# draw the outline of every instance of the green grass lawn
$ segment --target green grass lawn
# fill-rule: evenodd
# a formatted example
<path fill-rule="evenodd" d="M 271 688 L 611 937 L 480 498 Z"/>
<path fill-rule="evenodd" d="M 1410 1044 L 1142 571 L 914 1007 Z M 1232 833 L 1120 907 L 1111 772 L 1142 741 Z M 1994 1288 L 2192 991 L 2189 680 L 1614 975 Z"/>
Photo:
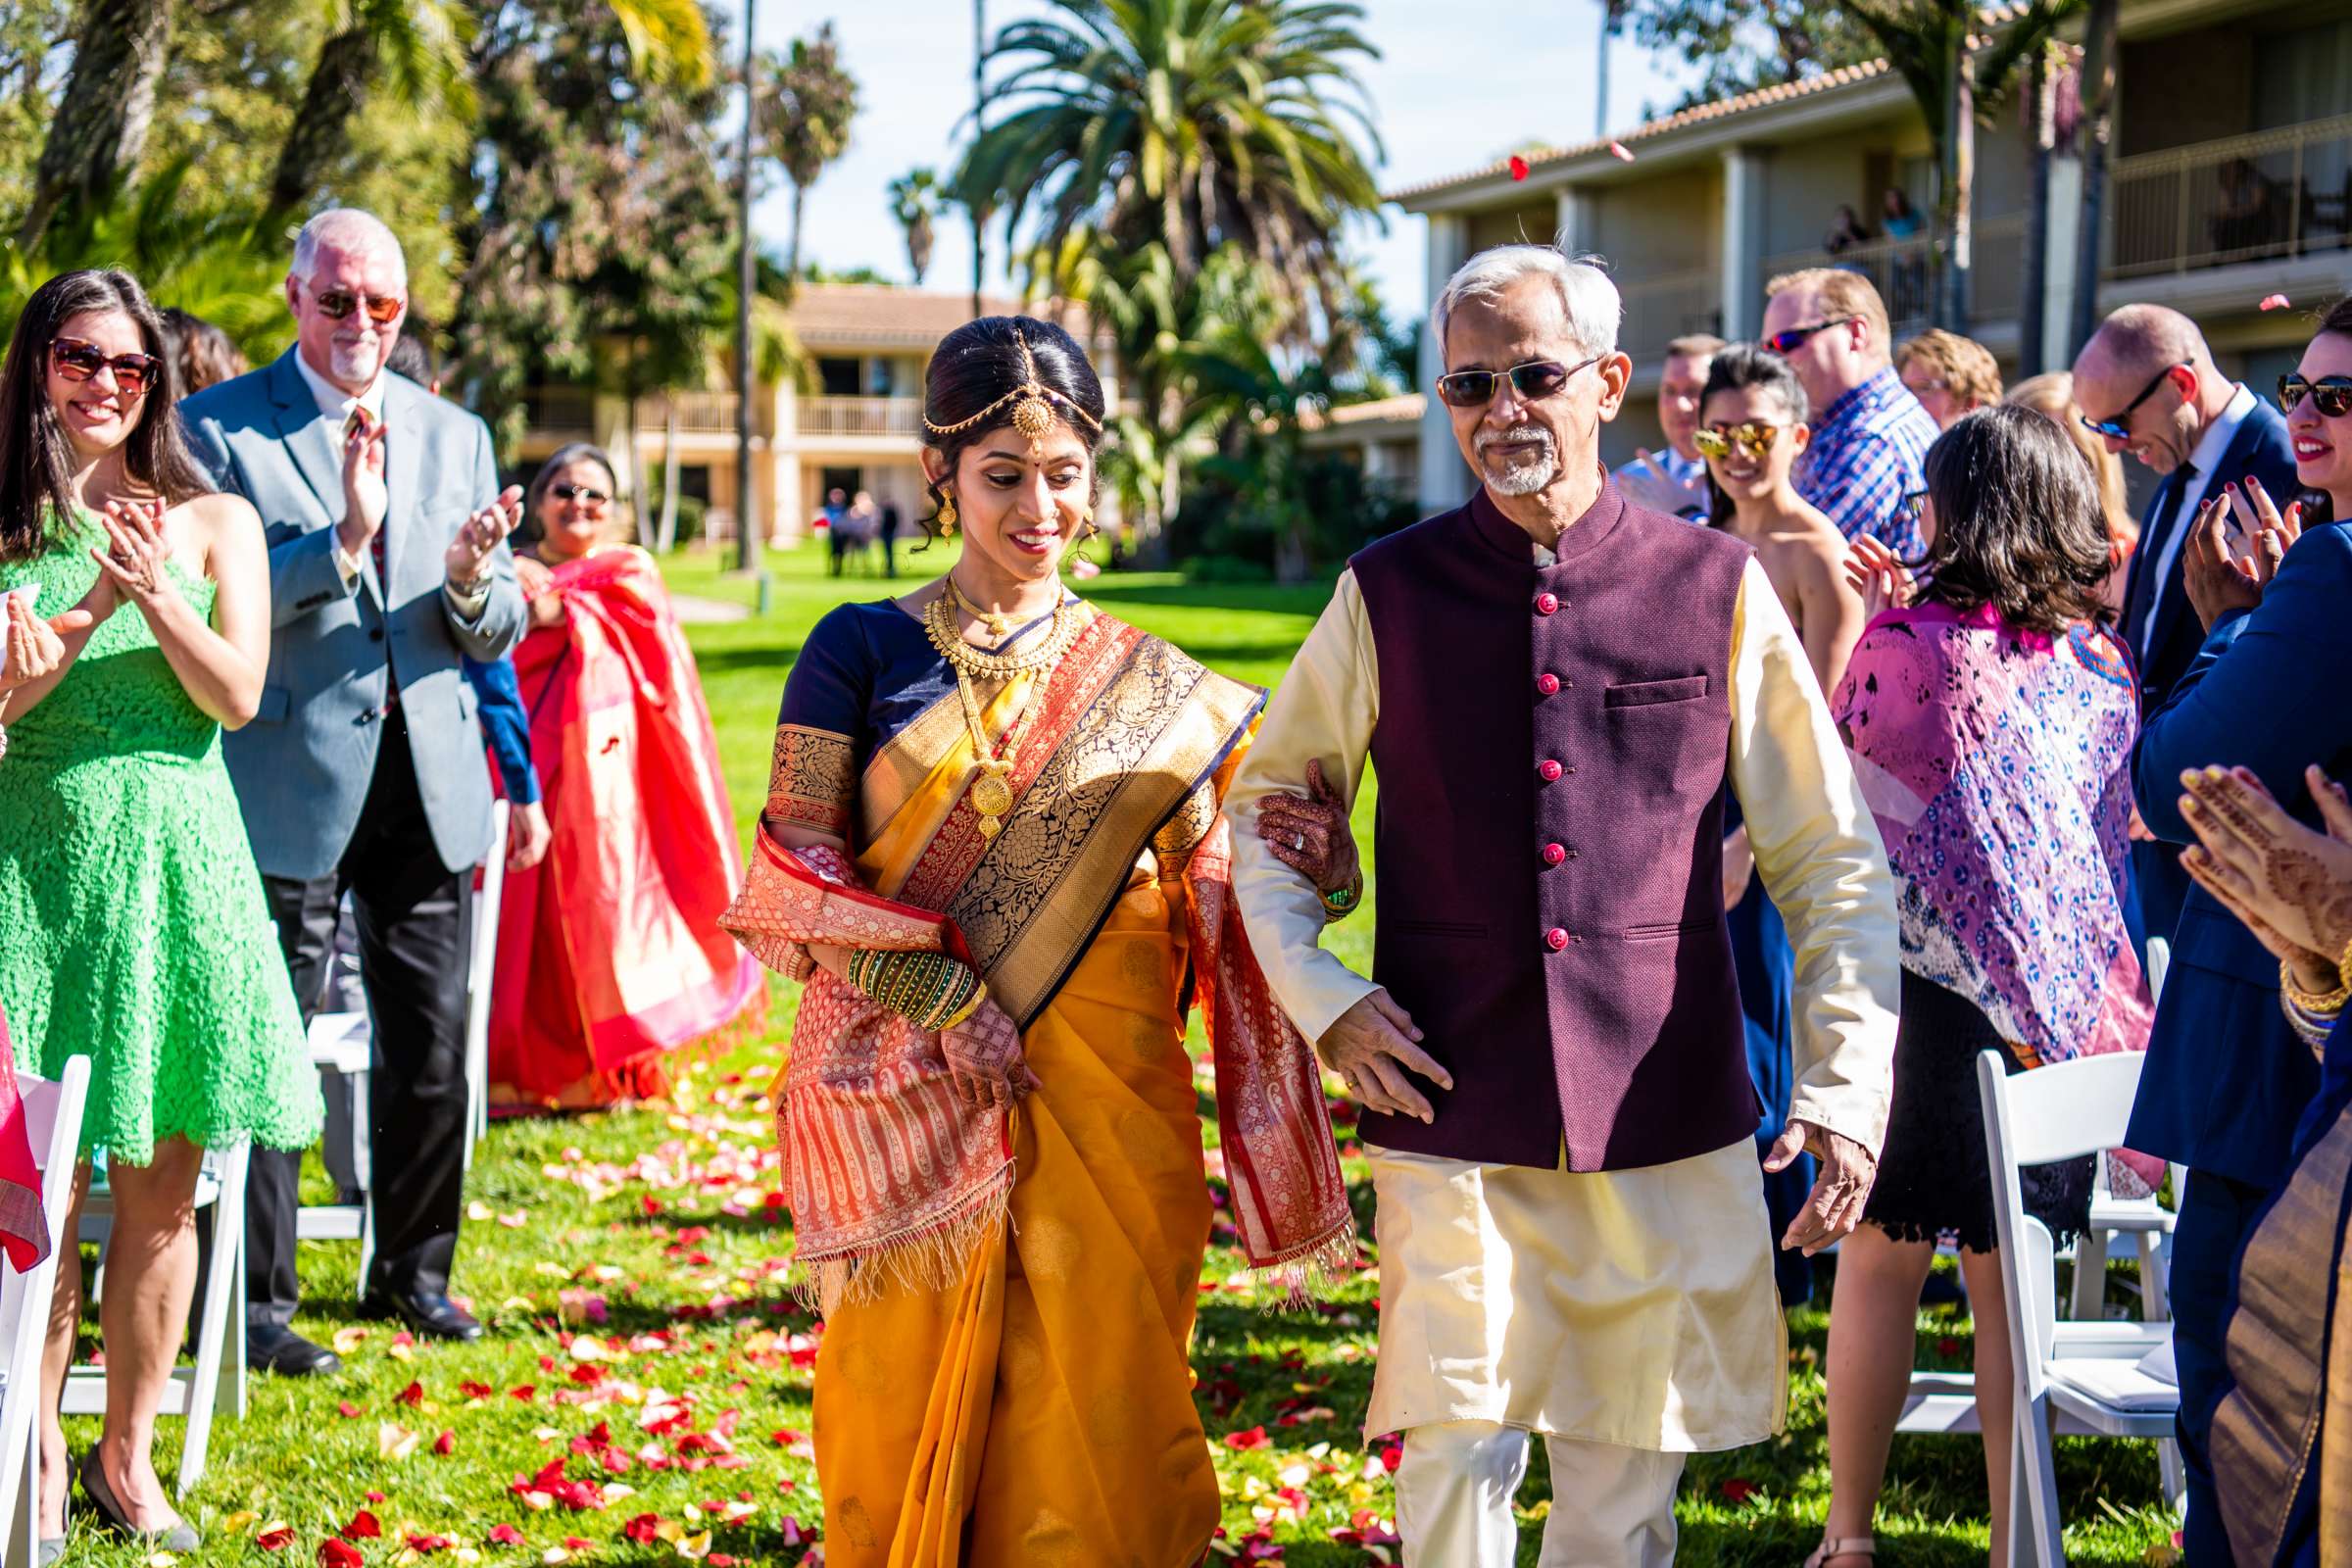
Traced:
<path fill-rule="evenodd" d="M 595 1116 L 500 1122 L 475 1153 L 457 1286 L 491 1328 L 477 1346 L 426 1348 L 350 1317 L 356 1246 L 307 1244 L 300 1332 L 344 1348 L 345 1373 L 317 1383 L 252 1377 L 247 1415 L 216 1422 L 209 1475 L 183 1505 L 208 1538 L 189 1563 L 310 1563 L 365 1510 L 381 1532 L 349 1531 L 366 1564 L 439 1560 L 503 1564 L 799 1563 L 822 1513 L 807 1438 L 815 1325 L 789 1303 L 767 1085 L 788 1032 L 792 1003 L 779 986 L 762 1039 L 688 1068 L 675 1104 Z M 1324 1313 L 1273 1317 L 1245 1290 L 1224 1288 L 1240 1258 L 1222 1244 L 1212 1250 L 1194 1358 L 1201 1406 L 1225 1488 L 1225 1548 L 1269 1539 L 1295 1568 L 1339 1568 L 1394 1559 L 1332 1539 L 1361 1517 L 1392 1518 L 1391 1489 L 1358 1442 L 1374 1358 L 1376 1273 L 1368 1270 Z M 1792 1318 L 1792 1421 L 1776 1443 L 1691 1460 L 1679 1503 L 1685 1563 L 1793 1565 L 1818 1538 L 1829 1493 L 1821 1375 L 1827 1318 L 1819 1305 Z M 879 596 L 882 584 L 830 582 L 814 550 L 770 557 L 766 614 L 691 628 L 739 816 L 747 831 L 763 798 L 771 728 L 785 672 L 813 619 L 843 598 Z M 1323 604 L 1324 588 L 1190 587 L 1170 575 L 1121 574 L 1085 585 L 1091 599 L 1241 678 L 1272 685 Z M 1987 1546 L 1980 1451 L 1975 1438 L 1898 1440 L 1880 1520 L 1881 1561 L 1894 1565 L 1982 1563 Z M 2172 1537 L 2149 1446 L 2064 1439 L 2058 1448 L 2072 1560 L 2102 1565 L 2161 1560 Z M 677 593 L 753 607 L 758 592 L 706 556 L 684 555 L 668 570 Z M 1965 1367 L 1971 1324 L 1949 1307 L 1921 1313 L 1921 1360 Z M 78 1512 L 70 1562 L 170 1568 L 143 1549 L 100 1539 Z M 1532 1563 L 1547 1496 L 1540 1447 L 1527 1491 L 1521 1562 Z M 1368 964 L 1371 915 L 1336 928 L 1334 945 L 1352 964 Z M 1360 1156 L 1347 1159 L 1367 1237 L 1371 1199 Z M 181 1423 L 162 1419 L 158 1468 L 176 1463 Z M 937 547 L 901 565 L 919 581 L 953 559 Z M 96 1438 L 94 1419 L 68 1425 L 76 1451 Z M 1369 791 L 1355 825 L 1369 835 Z"/>

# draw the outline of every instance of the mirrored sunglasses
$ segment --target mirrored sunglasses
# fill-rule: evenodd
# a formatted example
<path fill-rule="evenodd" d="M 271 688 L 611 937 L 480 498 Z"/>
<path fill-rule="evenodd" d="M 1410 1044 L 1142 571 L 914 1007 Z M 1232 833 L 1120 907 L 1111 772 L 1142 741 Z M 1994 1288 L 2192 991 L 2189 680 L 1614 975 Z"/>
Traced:
<path fill-rule="evenodd" d="M 340 320 L 349 318 L 356 309 L 364 309 L 369 320 L 378 325 L 389 324 L 399 318 L 405 308 L 405 295 L 372 295 L 360 291 L 328 289 L 314 291 L 314 298 L 320 311 L 330 318 Z"/>
<path fill-rule="evenodd" d="M 2326 417 L 2338 418 L 2352 413 L 2352 376 L 2329 375 L 2313 382 L 2296 373 L 2280 375 L 2278 385 L 2278 400 L 2283 412 L 2292 413 L 2307 396 L 2312 399 L 2318 412 Z"/>
<path fill-rule="evenodd" d="M 1735 448 L 1759 461 L 1771 451 L 1784 427 L 1762 421 L 1749 420 L 1737 424 L 1720 424 L 1705 426 L 1692 433 L 1692 443 L 1702 456 L 1717 459 L 1728 457 Z"/>
<path fill-rule="evenodd" d="M 141 397 L 161 379 L 165 364 L 158 358 L 140 353 L 127 353 L 109 357 L 102 349 L 83 340 L 63 337 L 52 340 L 49 359 L 57 374 L 70 381 L 80 382 L 92 379 L 101 368 L 112 368 L 118 392 L 126 397 Z"/>

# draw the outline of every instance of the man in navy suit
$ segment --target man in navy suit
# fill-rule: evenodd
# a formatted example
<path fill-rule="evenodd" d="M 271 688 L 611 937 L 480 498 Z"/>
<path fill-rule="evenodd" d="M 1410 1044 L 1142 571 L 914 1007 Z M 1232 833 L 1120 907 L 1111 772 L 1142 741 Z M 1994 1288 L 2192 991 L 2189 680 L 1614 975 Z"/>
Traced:
<path fill-rule="evenodd" d="M 2084 420 L 2117 453 L 2127 452 L 2164 477 L 2147 509 L 2140 542 L 2132 563 L 2121 631 L 2138 661 L 2143 717 L 2160 710 L 2195 658 L 2205 635 L 2183 593 L 2182 543 L 2202 501 L 2252 475 L 2281 506 L 2295 491 L 2294 464 L 2282 416 L 2249 389 L 2220 373 L 2199 329 L 2188 318 L 2164 307 L 2131 304 L 2109 316 L 2082 350 L 2074 366 L 2074 390 Z M 2178 867 L 2178 847 L 2144 840 L 2133 845 L 2132 869 L 2139 931 L 2152 979 L 2161 986 L 2189 881 Z"/>
<path fill-rule="evenodd" d="M 2230 1385 L 2222 1354 L 2237 1253 L 2269 1195 L 2281 1180 L 2296 1121 L 2318 1087 L 2318 1066 L 2279 1011 L 2279 964 L 2210 894 L 2192 885 L 2185 901 L 2128 1134 L 2130 1146 L 2191 1166 L 2177 1223 L 2171 1280 L 2180 1401 L 2180 1431 L 2190 1498 L 2184 1542 L 2189 1564 L 2226 1564 L 2232 1558 L 2216 1500 L 2207 1444 L 2214 1412 Z M 2267 586 L 2228 562 L 2218 516 L 2180 549 L 2190 623 L 2210 630 L 2162 707 L 2146 722 L 2135 758 L 2134 788 L 2147 828 L 2174 845 L 2191 841 L 2179 808 L 2181 772 L 2210 765 L 2248 766 L 2300 820 L 2320 821 L 2303 774 L 2315 762 L 2338 777 L 2352 770 L 2352 704 L 2343 700 L 2341 679 L 2352 661 L 2352 529 L 2341 523 L 2316 527 L 2289 548 Z M 2265 479 L 2262 488 L 2278 499 L 2287 494 Z"/>

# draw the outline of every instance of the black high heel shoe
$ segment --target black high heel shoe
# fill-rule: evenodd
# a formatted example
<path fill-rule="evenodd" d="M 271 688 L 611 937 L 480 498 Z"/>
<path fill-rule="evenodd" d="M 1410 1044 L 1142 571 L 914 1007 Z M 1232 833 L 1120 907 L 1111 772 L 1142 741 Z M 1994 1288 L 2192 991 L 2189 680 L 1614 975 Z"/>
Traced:
<path fill-rule="evenodd" d="M 83 1491 L 107 1528 L 116 1533 L 135 1538 L 173 1553 L 193 1552 L 201 1545 L 201 1537 L 183 1518 L 167 1532 L 141 1532 L 131 1521 L 112 1493 L 104 1474 L 97 1449 L 93 1448 L 84 1457 L 78 1470 Z"/>

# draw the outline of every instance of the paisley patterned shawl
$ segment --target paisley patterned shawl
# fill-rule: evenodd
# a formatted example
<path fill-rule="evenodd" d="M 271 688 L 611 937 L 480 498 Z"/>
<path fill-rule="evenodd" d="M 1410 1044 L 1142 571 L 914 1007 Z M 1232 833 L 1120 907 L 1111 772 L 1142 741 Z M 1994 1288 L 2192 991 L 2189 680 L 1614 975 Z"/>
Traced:
<path fill-rule="evenodd" d="M 2153 1008 L 2121 914 L 2131 809 L 2128 759 L 2138 729 L 2132 677 L 2120 646 L 2103 630 L 2081 626 L 2058 641 L 2007 625 L 1987 607 L 1965 616 L 1934 605 L 1885 612 L 1866 629 L 1832 705 L 1898 880 L 1902 962 L 1912 971 L 1976 1003 L 2026 1066 L 2145 1045 Z"/>
<path fill-rule="evenodd" d="M 744 892 L 721 924 L 773 968 L 802 944 L 949 951 L 979 968 L 997 1002 L 1024 1028 L 1039 1016 L 1091 944 L 1147 849 L 1156 855 L 1163 882 L 1181 878 L 1197 994 L 1214 1047 L 1221 1133 L 1245 1254 L 1295 1294 L 1314 1271 L 1351 1264 L 1354 1235 L 1312 1051 L 1273 1002 L 1244 936 L 1217 800 L 1263 706 L 1263 693 L 1212 673 L 1172 645 L 1090 609 L 1086 624 L 1033 700 L 1011 777 L 1015 808 L 995 839 L 982 835 L 964 789 L 972 754 L 957 698 L 933 704 L 879 747 L 854 782 L 851 739 L 791 726 L 779 733 L 769 816 L 847 829 L 859 855 L 785 847 L 762 830 Z M 1005 1115 L 967 1109 L 954 1095 L 937 1042 L 819 969 L 804 996 L 779 1109 L 798 1250 L 826 1303 L 899 1280 L 937 1287 L 958 1277 L 972 1247 L 1000 1223 L 1013 1178 Z M 1019 695 L 1010 681 L 984 705 L 984 724 L 999 735 Z"/>

